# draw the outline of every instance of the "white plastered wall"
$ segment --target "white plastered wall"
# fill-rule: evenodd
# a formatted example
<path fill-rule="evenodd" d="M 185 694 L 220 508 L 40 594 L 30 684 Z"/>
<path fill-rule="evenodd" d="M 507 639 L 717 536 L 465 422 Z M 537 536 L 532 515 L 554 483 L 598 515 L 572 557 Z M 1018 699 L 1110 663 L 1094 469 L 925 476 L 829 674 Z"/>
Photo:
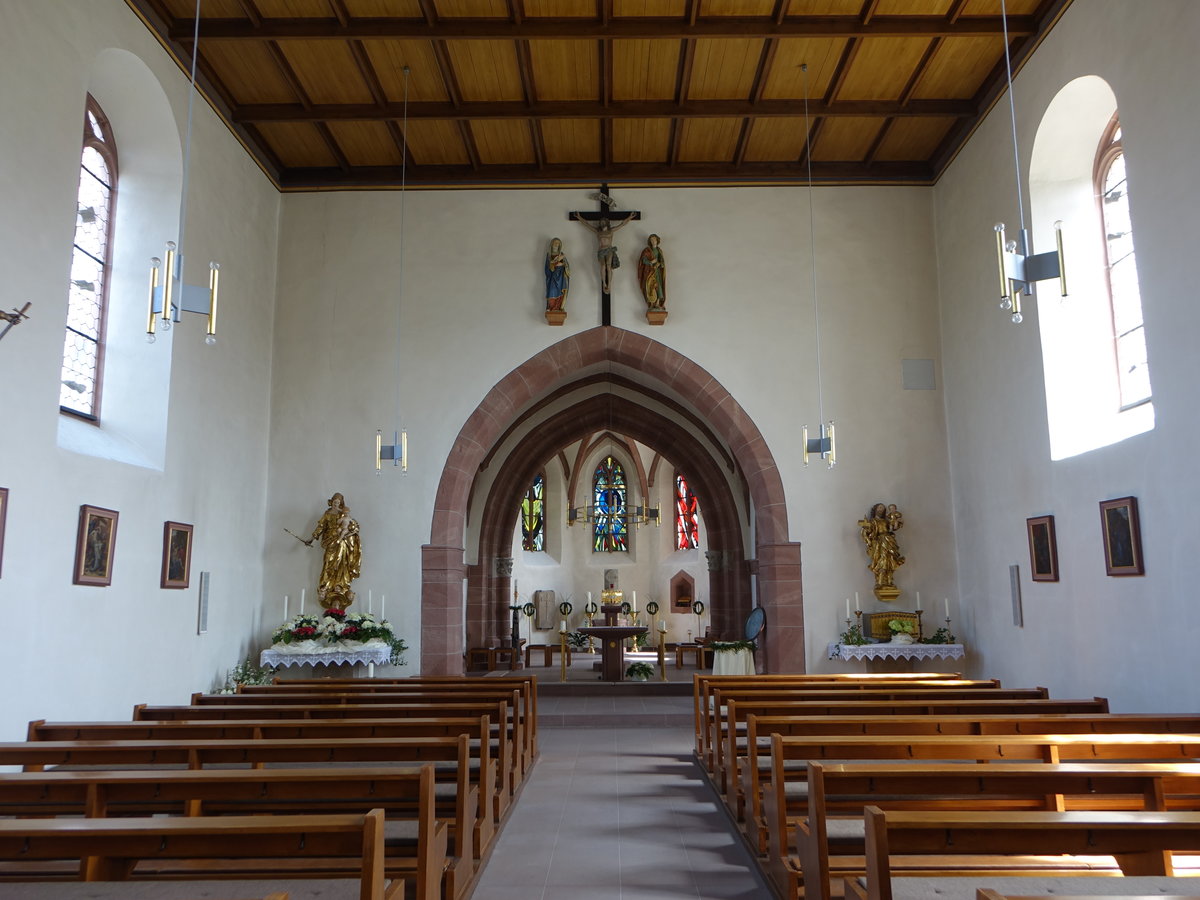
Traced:
<path fill-rule="evenodd" d="M 265 494 L 278 194 L 204 102 L 196 104 L 188 224 L 189 282 L 203 279 L 209 258 L 224 263 L 218 345 L 205 347 L 201 319 L 193 315 L 153 347 L 169 359 L 170 381 L 158 385 L 168 366 L 151 358 L 146 366 L 146 392 L 170 400 L 157 435 L 134 434 L 133 441 L 158 445 L 134 464 L 63 449 L 57 440 L 60 418 L 57 406 L 85 93 L 116 56 L 131 55 L 149 80 L 138 89 L 162 94 L 171 109 L 165 146 L 176 148 L 163 170 L 178 172 L 187 107 L 188 80 L 121 0 L 42 0 L 0 4 L 0 186 L 6 211 L 0 219 L 0 256 L 5 274 L 0 306 L 7 310 L 31 300 L 30 318 L 0 342 L 0 382 L 5 386 L 0 431 L 0 486 L 10 489 L 0 602 L 8 623 L 5 662 L 18 690 L 8 690 L 0 707 L 0 736 L 21 739 L 29 719 L 128 719 L 135 702 L 184 703 L 192 691 L 210 689 L 237 660 L 258 649 Z M 118 265 L 136 266 L 136 273 L 118 272 L 113 285 L 136 284 L 137 290 L 115 290 L 109 334 L 135 351 L 120 329 L 143 327 L 148 262 L 174 234 L 162 229 L 150 236 L 143 221 L 116 235 Z M 71 585 L 80 504 L 120 511 L 111 587 Z M 196 525 L 190 589 L 159 589 L 163 525 L 168 519 Z M 212 571 L 208 635 L 196 635 L 200 571 Z M 151 214 L 174 222 L 177 210 Z"/>
<path fill-rule="evenodd" d="M 1200 632 L 1194 608 L 1195 507 L 1200 498 L 1192 455 L 1200 434 L 1193 398 L 1200 368 L 1194 345 L 1200 317 L 1195 299 L 1195 212 L 1200 196 L 1193 170 L 1200 131 L 1200 97 L 1190 88 L 1200 76 L 1195 46 L 1200 36 L 1200 9 L 1186 0 L 1161 0 L 1152 4 L 1092 0 L 1073 4 L 1015 81 L 1023 173 L 1028 171 L 1034 135 L 1045 110 L 1060 89 L 1078 76 L 1097 75 L 1113 87 L 1123 126 L 1157 424 L 1152 432 L 1069 459 L 1050 462 L 1036 304 L 1027 305 L 1024 325 L 1012 326 L 996 306 L 993 222 L 1017 220 L 1007 102 L 998 105 L 934 190 L 944 366 L 954 493 L 955 529 L 964 613 L 961 634 L 972 648 L 971 670 L 1015 684 L 1044 683 L 1058 696 L 1109 696 L 1115 710 L 1192 710 L 1200 700 L 1192 659 Z M 1114 578 L 1104 575 L 1098 502 L 1131 494 L 1139 499 L 1146 576 Z M 1061 579 L 1058 583 L 1031 583 L 1024 519 L 1055 514 Z M 1025 627 L 1013 627 L 1007 568 L 1020 564 Z"/>
<path fill-rule="evenodd" d="M 421 546 L 429 541 L 434 499 L 442 467 L 460 428 L 490 389 L 510 371 L 562 337 L 600 324 L 594 236 L 566 218 L 569 210 L 595 207 L 586 190 L 409 192 L 289 195 L 283 200 L 265 589 L 280 616 L 283 596 L 314 582 L 319 557 L 282 531 L 309 531 L 332 491 L 343 491 L 363 531 L 363 577 L 355 584 L 361 596 L 387 594 L 387 616 L 414 649 L 408 671 L 419 661 Z M 810 670 L 844 670 L 845 664 L 825 661 L 825 647 L 843 627 L 843 598 L 857 589 L 867 610 L 876 606 L 855 523 L 876 499 L 899 504 L 907 519 L 901 543 L 909 559 L 898 582 L 928 598 L 954 594 L 955 584 L 938 343 L 930 190 L 917 188 L 828 188 L 815 190 L 825 416 L 837 421 L 840 464 L 832 472 L 817 464 L 802 469 L 798 448 L 801 425 L 818 423 L 807 199 L 804 189 L 627 189 L 613 190 L 623 207 L 642 210 L 643 219 L 617 233 L 623 264 L 615 274 L 612 323 L 666 344 L 704 367 L 732 393 L 763 433 L 779 468 L 787 494 L 792 539 L 803 543 Z M 650 232 L 661 235 L 669 268 L 667 325 L 648 327 L 634 273 L 637 255 Z M 573 273 L 565 327 L 544 324 L 542 260 L 549 239 L 561 236 Z M 389 433 L 407 427 L 411 462 L 406 475 L 388 466 L 376 477 L 371 463 L 375 429 Z M 902 390 L 903 358 L 934 359 L 938 390 Z M 401 208 L 405 222 L 401 273 Z"/>

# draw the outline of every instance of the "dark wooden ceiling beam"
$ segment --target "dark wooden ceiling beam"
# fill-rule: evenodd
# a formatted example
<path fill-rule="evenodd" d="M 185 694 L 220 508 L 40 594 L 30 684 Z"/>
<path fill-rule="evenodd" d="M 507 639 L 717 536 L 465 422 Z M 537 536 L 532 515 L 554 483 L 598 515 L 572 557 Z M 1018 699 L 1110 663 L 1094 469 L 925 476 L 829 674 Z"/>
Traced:
<path fill-rule="evenodd" d="M 728 163 L 688 163 L 671 166 L 661 163 L 615 164 L 599 172 L 594 164 L 552 164 L 540 169 L 533 165 L 495 165 L 476 170 L 469 166 L 423 166 L 406 174 L 409 188 L 439 187 L 452 183 L 464 185 L 518 186 L 524 184 L 544 184 L 548 180 L 594 186 L 600 178 L 622 185 L 649 184 L 701 184 L 714 182 L 803 184 L 807 181 L 806 167 L 792 163 L 767 163 L 753 162 L 736 168 Z M 872 183 L 930 184 L 935 176 L 932 168 L 924 163 L 895 162 L 879 163 L 869 169 L 859 162 L 825 162 L 812 165 L 814 184 L 850 184 L 868 180 Z M 400 186 L 401 167 L 354 167 L 347 173 L 332 168 L 314 169 L 290 169 L 285 177 L 284 190 L 305 190 L 315 186 L 353 187 L 361 185 L 379 187 Z"/>
<path fill-rule="evenodd" d="M 263 18 L 255 3 L 251 0 L 238 0 L 239 5 L 241 6 L 252 26 L 257 28 L 262 26 Z"/>
<path fill-rule="evenodd" d="M 865 0 L 860 15 L 860 20 L 864 26 L 869 24 L 874 16 L 879 4 L 879 0 Z"/>
<path fill-rule="evenodd" d="M 522 101 L 486 102 L 457 102 L 447 101 L 410 102 L 408 108 L 409 119 L 507 119 L 535 117 L 542 118 L 726 118 L 730 117 L 791 118 L 804 115 L 803 100 L 689 100 L 683 103 L 667 100 L 611 101 L 603 107 L 591 101 L 542 101 L 529 104 Z M 842 101 L 809 100 L 810 117 L 914 117 L 971 118 L 978 108 L 972 100 Z M 242 105 L 233 110 L 233 121 L 241 123 L 358 120 L 403 117 L 403 103 L 389 103 L 381 107 L 373 104 L 304 105 L 298 104 Z"/>
<path fill-rule="evenodd" d="M 829 38 L 878 37 L 960 37 L 1002 35 L 1003 27 L 1000 16 L 965 16 L 952 22 L 943 16 L 875 16 L 865 25 L 859 16 L 784 17 L 778 24 L 771 16 L 755 17 L 719 16 L 701 19 L 694 11 L 696 18 L 620 17 L 605 21 L 601 19 L 544 17 L 528 18 L 519 23 L 494 19 L 444 18 L 431 27 L 427 18 L 387 19 L 352 18 L 346 27 L 333 18 L 264 19 L 256 26 L 242 19 L 201 19 L 200 39 L 269 41 L 293 39 L 318 40 L 376 39 L 475 40 L 519 39 L 536 40 L 573 39 L 662 39 L 806 37 Z M 1038 20 L 1032 16 L 1009 16 L 1009 35 L 1015 39 L 1037 33 Z M 176 18 L 170 25 L 169 36 L 172 41 L 188 40 L 193 32 L 191 22 Z"/>

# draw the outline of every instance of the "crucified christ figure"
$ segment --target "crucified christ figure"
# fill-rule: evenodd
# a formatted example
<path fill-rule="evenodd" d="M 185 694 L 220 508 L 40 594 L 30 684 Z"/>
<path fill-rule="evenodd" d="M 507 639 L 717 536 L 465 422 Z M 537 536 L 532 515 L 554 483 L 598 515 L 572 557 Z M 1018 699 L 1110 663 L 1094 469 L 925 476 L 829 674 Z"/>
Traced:
<path fill-rule="evenodd" d="M 576 220 L 596 234 L 598 242 L 597 257 L 601 270 L 601 280 L 602 292 L 606 294 L 610 293 L 610 288 L 612 271 L 620 265 L 616 247 L 613 243 L 613 233 L 633 221 L 633 216 L 629 215 L 618 224 L 612 225 L 609 219 L 601 218 L 598 223 L 594 225 L 581 217 Z"/>

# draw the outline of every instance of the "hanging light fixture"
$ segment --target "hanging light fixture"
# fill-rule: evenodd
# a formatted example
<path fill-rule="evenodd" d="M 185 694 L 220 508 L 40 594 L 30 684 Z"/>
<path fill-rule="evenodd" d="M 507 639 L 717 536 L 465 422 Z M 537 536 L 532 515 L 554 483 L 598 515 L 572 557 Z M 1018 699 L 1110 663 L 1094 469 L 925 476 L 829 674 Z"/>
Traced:
<path fill-rule="evenodd" d="M 1019 219 L 1019 238 L 1012 241 L 1006 240 L 1006 225 L 1001 222 L 994 225 L 1000 286 L 1000 307 L 1011 314 L 1011 321 L 1015 324 L 1022 323 L 1021 295 L 1034 297 L 1036 282 L 1052 278 L 1059 278 L 1061 296 L 1067 297 L 1067 289 L 1061 220 L 1054 222 L 1057 250 L 1036 254 L 1031 253 L 1032 243 L 1025 219 L 1014 97 L 1005 0 L 1001 0 L 1003 35 Z"/>
<path fill-rule="evenodd" d="M 190 312 L 207 316 L 205 344 L 210 345 L 216 344 L 216 320 L 220 265 L 214 261 L 209 263 L 209 282 L 207 288 L 183 283 L 184 243 L 190 172 L 190 160 L 193 114 L 196 91 L 200 12 L 202 0 L 196 0 L 182 184 L 178 232 L 179 243 L 168 241 L 166 245 L 165 264 L 157 256 L 151 260 L 146 340 L 152 344 L 156 339 L 156 332 L 169 330 L 173 321 L 180 322 L 181 312 Z M 160 266 L 163 270 L 160 286 Z"/>
<path fill-rule="evenodd" d="M 808 67 L 804 62 L 800 67 L 804 75 L 804 94 L 808 207 L 810 231 L 810 246 L 814 319 L 814 331 L 819 413 L 819 436 L 810 439 L 808 424 L 802 425 L 802 463 L 807 468 L 810 454 L 818 454 L 832 469 L 836 464 L 835 422 L 824 418 L 820 338 L 819 327 L 819 298 L 817 284 L 815 242 L 815 224 L 813 203 L 812 152 L 808 99 Z"/>
<path fill-rule="evenodd" d="M 402 70 L 404 77 L 403 123 L 401 133 L 402 173 L 400 195 L 399 254 L 399 269 L 397 283 L 396 389 L 397 393 L 397 413 L 400 405 L 400 369 L 401 365 L 400 346 L 403 288 L 404 258 L 404 239 L 407 149 L 407 119 L 410 67 L 404 66 Z M 377 429 L 375 440 L 375 453 L 374 458 L 376 475 L 381 473 L 383 460 L 391 460 L 394 467 L 399 467 L 402 473 L 406 473 L 408 468 L 407 431 L 400 430 L 393 433 L 393 443 L 389 445 L 383 444 L 382 430 Z"/>

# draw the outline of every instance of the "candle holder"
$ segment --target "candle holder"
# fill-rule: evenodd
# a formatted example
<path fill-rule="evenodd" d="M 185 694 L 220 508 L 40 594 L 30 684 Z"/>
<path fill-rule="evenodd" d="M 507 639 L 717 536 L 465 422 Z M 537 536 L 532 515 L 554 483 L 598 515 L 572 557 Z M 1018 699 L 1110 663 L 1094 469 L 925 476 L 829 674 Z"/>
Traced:
<path fill-rule="evenodd" d="M 660 672 L 660 681 L 667 681 L 666 664 L 666 633 L 660 630 L 659 634 L 658 657 L 658 664 Z"/>
<path fill-rule="evenodd" d="M 567 678 L 568 654 L 569 652 L 567 644 L 567 633 L 560 630 L 560 657 L 561 663 L 560 682 L 566 682 Z"/>

